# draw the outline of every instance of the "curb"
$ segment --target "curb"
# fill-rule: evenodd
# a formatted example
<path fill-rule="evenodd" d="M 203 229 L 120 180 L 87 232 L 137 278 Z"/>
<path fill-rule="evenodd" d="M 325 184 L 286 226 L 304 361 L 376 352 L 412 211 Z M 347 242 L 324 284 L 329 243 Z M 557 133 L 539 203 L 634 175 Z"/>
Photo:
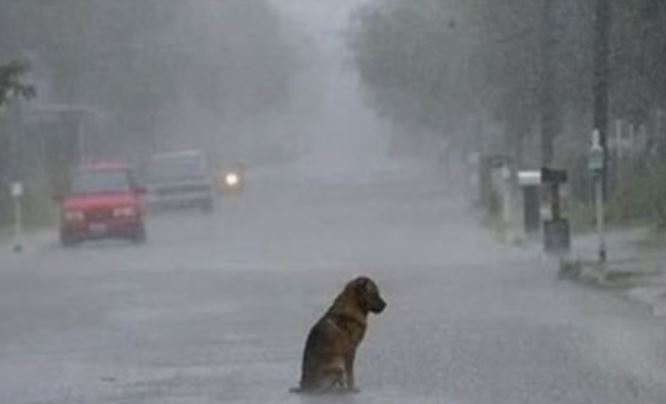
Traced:
<path fill-rule="evenodd" d="M 579 261 L 561 261 L 558 278 L 577 282 L 600 289 L 612 291 L 619 291 L 625 299 L 647 306 L 655 317 L 666 317 L 666 283 L 654 281 L 664 276 L 664 272 L 659 270 L 643 271 L 627 271 L 608 269 L 604 270 L 595 262 Z M 612 267 L 613 263 L 607 264 Z"/>
<path fill-rule="evenodd" d="M 653 286 L 639 287 L 628 290 L 625 294 L 629 299 L 647 306 L 655 317 L 666 317 L 666 286 Z"/>
<path fill-rule="evenodd" d="M 20 249 L 17 250 L 13 237 L 0 238 L 0 256 L 6 254 L 10 254 L 18 257 L 27 255 L 43 249 L 55 240 L 53 232 L 48 230 L 40 230 L 32 232 L 27 232 L 21 241 Z"/>

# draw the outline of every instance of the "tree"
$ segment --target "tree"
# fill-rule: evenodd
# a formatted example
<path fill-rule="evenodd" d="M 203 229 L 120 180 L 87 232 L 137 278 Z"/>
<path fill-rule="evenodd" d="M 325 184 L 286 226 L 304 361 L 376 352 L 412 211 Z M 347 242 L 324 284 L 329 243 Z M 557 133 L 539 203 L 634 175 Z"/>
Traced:
<path fill-rule="evenodd" d="M 36 92 L 34 87 L 21 81 L 21 77 L 27 72 L 28 68 L 25 64 L 18 62 L 11 62 L 4 65 L 0 65 L 0 106 L 4 106 L 12 94 L 19 97 L 26 98 L 30 98 L 34 96 Z"/>
<path fill-rule="evenodd" d="M 549 104 L 549 137 L 555 137 L 564 130 L 562 122 L 567 115 L 578 115 L 587 109 L 582 101 L 590 98 L 586 93 L 589 87 L 587 69 L 592 55 L 586 47 L 589 41 L 589 1 L 564 0 L 556 2 L 517 0 L 486 1 L 438 0 L 420 1 L 394 0 L 373 2 L 360 13 L 351 35 L 355 59 L 363 81 L 379 111 L 398 121 L 410 120 L 449 136 L 456 133 L 466 136 L 476 132 L 473 121 L 488 120 L 501 129 L 502 139 L 487 138 L 494 151 L 500 147 L 522 160 L 523 141 L 532 133 L 538 132 L 540 112 L 543 108 L 543 86 L 545 74 L 541 55 L 547 49 L 552 92 Z M 551 5 L 552 19 L 548 41 L 542 41 L 543 8 L 547 3 Z"/>
<path fill-rule="evenodd" d="M 110 148 L 134 150 L 137 146 L 166 142 L 170 137 L 182 137 L 185 132 L 194 147 L 206 147 L 202 140 L 222 141 L 220 128 L 226 121 L 245 121 L 279 107 L 289 94 L 290 79 L 295 69 L 295 53 L 289 45 L 278 17 L 265 1 L 230 1 L 204 0 L 193 2 L 173 0 L 63 0 L 48 2 L 38 0 L 0 0 L 0 53 L 28 55 L 36 69 L 43 73 L 49 87 L 42 91 L 51 103 L 84 105 L 111 118 L 102 131 Z"/>
<path fill-rule="evenodd" d="M 613 2 L 613 30 L 611 34 L 612 49 L 611 66 L 612 104 L 611 108 L 616 115 L 627 118 L 635 123 L 641 123 L 646 121 L 652 109 L 666 107 L 666 78 L 663 73 L 666 69 L 666 45 L 663 40 L 666 33 L 666 4 L 657 0 L 630 0 L 632 1 Z"/>
<path fill-rule="evenodd" d="M 436 0 L 417 2 L 390 1 L 382 4 L 374 3 L 358 12 L 351 34 L 351 46 L 363 81 L 379 111 L 399 121 L 407 121 L 431 129 L 439 130 L 451 123 L 450 116 L 462 111 L 473 102 L 469 97 L 474 82 L 460 80 L 465 64 L 472 68 L 464 37 L 454 27 L 454 19 L 449 6 Z"/>
<path fill-rule="evenodd" d="M 22 79 L 28 68 L 26 64 L 18 62 L 12 62 L 0 65 L 0 124 L 4 117 L 3 111 L 11 98 L 30 98 L 34 96 L 36 92 L 33 86 L 24 82 Z M 13 150 L 11 139 L 10 140 L 11 133 L 5 130 L 4 125 L 0 125 L 0 225 L 4 222 L 3 214 L 5 205 L 7 200 L 7 177 L 10 166 L 10 160 Z"/>

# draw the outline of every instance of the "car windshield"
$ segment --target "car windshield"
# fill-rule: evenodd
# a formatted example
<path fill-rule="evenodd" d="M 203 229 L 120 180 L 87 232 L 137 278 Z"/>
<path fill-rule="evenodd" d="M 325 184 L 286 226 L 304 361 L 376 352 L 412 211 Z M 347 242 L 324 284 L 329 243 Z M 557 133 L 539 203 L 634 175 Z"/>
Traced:
<path fill-rule="evenodd" d="M 104 193 L 121 193 L 131 191 L 131 186 L 127 172 L 122 170 L 100 170 L 98 171 L 82 172 L 74 175 L 71 181 L 70 188 L 70 194 L 75 195 L 95 194 Z"/>
<path fill-rule="evenodd" d="M 164 157 L 154 158 L 150 163 L 148 167 L 147 174 L 148 181 L 154 183 L 185 180 L 192 179 L 200 179 L 206 175 L 205 166 L 205 160 L 200 156 L 178 156 L 176 157 Z"/>

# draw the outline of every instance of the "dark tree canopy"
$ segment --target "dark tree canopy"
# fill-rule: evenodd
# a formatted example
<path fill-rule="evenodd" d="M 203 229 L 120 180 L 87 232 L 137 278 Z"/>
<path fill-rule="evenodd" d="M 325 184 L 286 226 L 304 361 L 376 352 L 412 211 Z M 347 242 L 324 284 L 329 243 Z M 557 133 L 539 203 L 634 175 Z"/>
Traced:
<path fill-rule="evenodd" d="M 378 110 L 399 122 L 410 121 L 415 125 L 435 130 L 447 136 L 470 136 L 470 121 L 485 119 L 500 127 L 506 143 L 511 147 L 539 131 L 540 96 L 545 72 L 543 62 L 544 51 L 548 53 L 547 66 L 552 82 L 552 109 L 555 134 L 576 136 L 591 131 L 593 39 L 595 0 L 565 0 L 549 3 L 525 0 L 471 1 L 453 0 L 391 0 L 370 2 L 358 15 L 350 35 L 355 59 L 364 85 Z M 611 112 L 614 116 L 641 122 L 654 108 L 663 108 L 666 98 L 666 41 L 666 4 L 657 0 L 630 0 L 612 3 Z M 546 32 L 544 12 L 550 4 L 550 23 Z"/>
<path fill-rule="evenodd" d="M 0 65 L 0 106 L 4 105 L 7 101 L 9 97 L 13 95 L 24 98 L 32 98 L 36 93 L 35 88 L 31 85 L 22 82 L 22 77 L 28 69 L 26 65 L 19 62 L 11 62 L 4 65 Z"/>
<path fill-rule="evenodd" d="M 40 99 L 46 102 L 81 105 L 101 111 L 113 117 L 114 123 L 108 136 L 129 136 L 139 141 L 169 129 L 180 112 L 187 118 L 184 108 L 200 111 L 219 120 L 242 120 L 278 107 L 289 94 L 290 79 L 294 66 L 294 51 L 288 44 L 278 17 L 264 0 L 253 1 L 107 0 L 63 0 L 53 1 L 31 0 L 0 0 L 0 58 L 28 58 L 41 78 Z M 191 131 L 196 133 L 198 128 L 192 122 Z"/>

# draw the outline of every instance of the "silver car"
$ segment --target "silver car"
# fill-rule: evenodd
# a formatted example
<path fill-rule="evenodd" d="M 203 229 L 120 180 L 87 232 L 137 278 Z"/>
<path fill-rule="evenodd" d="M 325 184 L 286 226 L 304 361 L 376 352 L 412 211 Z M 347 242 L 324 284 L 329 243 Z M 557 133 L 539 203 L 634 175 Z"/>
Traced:
<path fill-rule="evenodd" d="M 205 212 L 212 212 L 214 204 L 213 182 L 209 172 L 207 161 L 203 152 L 199 151 L 180 151 L 182 152 L 167 153 L 155 155 L 151 160 L 147 168 L 148 200 L 148 205 L 152 212 L 172 208 L 195 208 Z"/>

